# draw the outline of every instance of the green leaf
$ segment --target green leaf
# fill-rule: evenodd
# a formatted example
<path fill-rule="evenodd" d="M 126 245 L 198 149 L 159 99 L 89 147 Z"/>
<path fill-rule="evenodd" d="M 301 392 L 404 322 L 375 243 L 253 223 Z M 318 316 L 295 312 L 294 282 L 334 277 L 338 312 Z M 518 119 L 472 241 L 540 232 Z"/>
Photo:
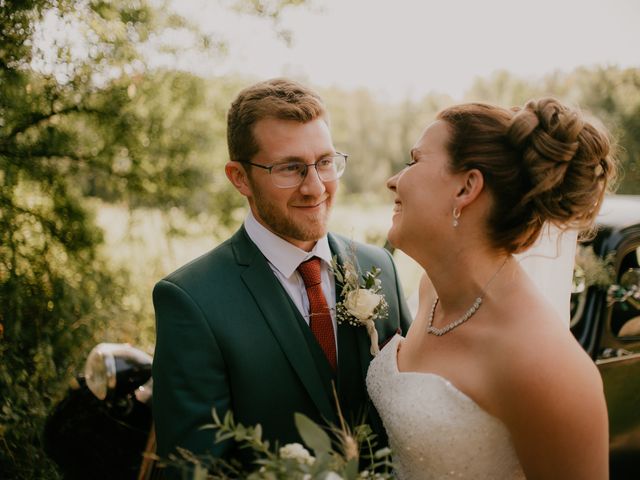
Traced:
<path fill-rule="evenodd" d="M 299 413 L 295 413 L 294 418 L 297 429 L 306 445 L 314 451 L 316 455 L 317 455 L 331 451 L 331 441 L 326 432 L 314 422 L 306 416 Z"/>
<path fill-rule="evenodd" d="M 198 462 L 195 466 L 193 474 L 192 480 L 206 480 L 207 478 L 207 470 L 204 466 L 199 463 Z"/>
<path fill-rule="evenodd" d="M 255 429 L 254 427 L 253 437 L 256 442 L 261 442 L 262 438 L 262 429 L 261 424 L 256 424 Z"/>
<path fill-rule="evenodd" d="M 213 407 L 212 410 L 212 416 L 214 420 L 214 425 L 218 426 L 221 425 L 221 422 L 219 417 L 217 413 L 217 411 L 215 407 Z"/>
<path fill-rule="evenodd" d="M 375 452 L 375 458 L 379 459 L 385 457 L 387 457 L 391 455 L 391 449 L 387 447 L 383 447 L 385 448 L 380 449 Z"/>
<path fill-rule="evenodd" d="M 356 480 L 358 477 L 358 459 L 352 459 L 345 465 L 344 473 L 343 477 L 347 480 Z"/>

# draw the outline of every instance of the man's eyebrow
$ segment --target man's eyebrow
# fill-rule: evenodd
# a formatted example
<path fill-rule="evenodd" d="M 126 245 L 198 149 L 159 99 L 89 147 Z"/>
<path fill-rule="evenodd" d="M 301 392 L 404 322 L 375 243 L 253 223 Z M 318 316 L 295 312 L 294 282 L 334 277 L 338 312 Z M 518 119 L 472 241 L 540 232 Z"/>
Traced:
<path fill-rule="evenodd" d="M 280 163 L 297 162 L 304 163 L 304 161 L 301 157 L 295 156 L 287 156 L 285 157 L 280 158 L 274 163 Z"/>
<path fill-rule="evenodd" d="M 274 163 L 282 163 L 295 162 L 306 163 L 304 159 L 300 157 L 296 156 L 288 156 L 279 159 Z M 320 154 L 317 158 L 317 160 L 324 158 L 328 156 L 332 156 L 336 154 L 335 151 L 327 151 L 327 152 Z"/>

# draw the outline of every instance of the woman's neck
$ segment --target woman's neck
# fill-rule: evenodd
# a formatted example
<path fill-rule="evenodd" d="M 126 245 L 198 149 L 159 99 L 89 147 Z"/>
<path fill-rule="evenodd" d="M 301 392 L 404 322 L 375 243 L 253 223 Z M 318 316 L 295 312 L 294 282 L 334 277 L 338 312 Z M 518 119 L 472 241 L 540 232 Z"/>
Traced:
<path fill-rule="evenodd" d="M 425 258 L 418 262 L 424 268 L 433 284 L 441 306 L 444 311 L 454 312 L 468 309 L 476 298 L 486 296 L 496 284 L 498 277 L 504 274 L 506 270 L 510 270 L 515 262 L 511 256 L 503 252 L 477 249 L 473 252 L 469 251 L 458 252 L 454 255 Z"/>

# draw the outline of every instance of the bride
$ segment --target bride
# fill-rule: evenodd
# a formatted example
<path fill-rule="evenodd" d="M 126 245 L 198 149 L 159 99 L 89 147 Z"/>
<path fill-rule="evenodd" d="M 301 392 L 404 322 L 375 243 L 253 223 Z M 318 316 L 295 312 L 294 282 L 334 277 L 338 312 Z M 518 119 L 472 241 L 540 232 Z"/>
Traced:
<path fill-rule="evenodd" d="M 448 478 L 496 479 L 602 479 L 608 477 L 608 420 L 601 380 L 595 365 L 576 342 L 554 306 L 540 293 L 513 255 L 527 251 L 536 241 L 545 225 L 552 224 L 563 230 L 591 227 L 615 168 L 606 134 L 553 98 L 529 102 L 520 110 L 509 110 L 485 104 L 466 104 L 444 109 L 416 142 L 407 167 L 387 181 L 395 197 L 395 207 L 389 241 L 417 261 L 428 273 L 420 283 L 418 312 L 405 339 L 396 335 L 372 362 L 367 377 L 368 390 L 388 432 L 399 479 Z"/>

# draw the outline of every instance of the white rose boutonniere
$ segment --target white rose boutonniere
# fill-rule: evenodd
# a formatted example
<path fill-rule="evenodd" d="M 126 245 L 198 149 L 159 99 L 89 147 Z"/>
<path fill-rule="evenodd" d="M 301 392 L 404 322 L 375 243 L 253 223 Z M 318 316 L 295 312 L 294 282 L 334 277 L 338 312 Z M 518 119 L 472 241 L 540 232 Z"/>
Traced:
<path fill-rule="evenodd" d="M 355 266 L 355 261 L 351 258 L 344 261 L 342 265 L 338 264 L 336 256 L 332 262 L 332 270 L 338 282 L 342 283 L 341 300 L 336 305 L 336 317 L 339 324 L 345 323 L 355 326 L 365 326 L 371 342 L 370 353 L 375 356 L 379 352 L 378 343 L 378 336 L 374 322 L 378 319 L 387 317 L 388 312 L 388 305 L 383 294 L 379 293 L 381 289 L 381 282 L 378 277 L 381 272 L 381 268 L 375 267 L 362 275 L 362 284 Z"/>
<path fill-rule="evenodd" d="M 374 293 L 370 290 L 362 288 L 348 292 L 345 297 L 344 304 L 347 310 L 360 321 L 365 321 L 372 317 L 376 309 L 384 297 L 382 295 Z"/>

